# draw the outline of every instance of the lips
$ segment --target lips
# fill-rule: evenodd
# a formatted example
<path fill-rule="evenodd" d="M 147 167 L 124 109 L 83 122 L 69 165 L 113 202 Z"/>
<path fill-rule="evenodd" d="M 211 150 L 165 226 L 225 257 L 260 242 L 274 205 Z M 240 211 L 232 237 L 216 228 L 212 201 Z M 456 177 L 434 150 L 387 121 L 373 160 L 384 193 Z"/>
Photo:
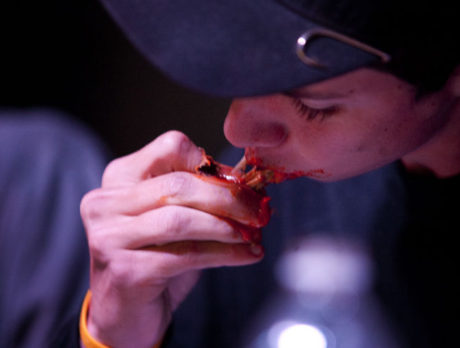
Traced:
<path fill-rule="evenodd" d="M 281 166 L 278 166 L 265 163 L 261 156 L 259 156 L 254 148 L 245 148 L 245 157 L 248 165 L 252 165 L 258 171 L 265 172 L 270 176 L 265 179 L 266 184 L 274 183 L 277 184 L 287 180 L 295 179 L 301 177 L 307 177 L 315 179 L 326 179 L 331 177 L 331 173 L 322 168 L 316 168 L 308 170 L 303 170 L 289 171 L 285 168 Z"/>

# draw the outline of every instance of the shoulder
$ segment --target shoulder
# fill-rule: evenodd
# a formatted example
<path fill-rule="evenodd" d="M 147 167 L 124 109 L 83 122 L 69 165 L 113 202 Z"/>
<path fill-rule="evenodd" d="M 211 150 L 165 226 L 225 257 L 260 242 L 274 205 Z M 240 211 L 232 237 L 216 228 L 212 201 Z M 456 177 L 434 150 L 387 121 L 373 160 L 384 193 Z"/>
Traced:
<path fill-rule="evenodd" d="M 51 169 L 62 170 L 62 168 L 75 169 L 81 174 L 84 170 L 83 165 L 91 171 L 100 175 L 107 161 L 107 150 L 100 140 L 90 129 L 67 114 L 53 109 L 40 108 L 27 110 L 15 109 L 0 110 L 0 164 L 3 169 L 1 174 L 9 176 L 13 173 L 35 173 L 46 172 L 48 175 Z"/>
<path fill-rule="evenodd" d="M 63 150 L 84 151 L 87 149 L 98 150 L 103 148 L 96 135 L 87 127 L 67 114 L 58 110 L 42 108 L 24 110 L 20 109 L 0 109 L 0 151 L 5 152 L 17 152 L 39 150 L 37 147 L 43 147 L 55 148 L 55 150 Z"/>

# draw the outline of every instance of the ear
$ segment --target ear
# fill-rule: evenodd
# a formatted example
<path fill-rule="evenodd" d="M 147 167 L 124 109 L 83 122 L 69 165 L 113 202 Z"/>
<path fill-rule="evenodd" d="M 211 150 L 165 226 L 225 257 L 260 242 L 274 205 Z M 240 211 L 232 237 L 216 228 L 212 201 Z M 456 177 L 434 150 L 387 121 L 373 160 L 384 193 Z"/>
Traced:
<path fill-rule="evenodd" d="M 458 65 L 451 74 L 446 84 L 446 87 L 449 92 L 455 97 L 460 97 L 460 65 Z"/>

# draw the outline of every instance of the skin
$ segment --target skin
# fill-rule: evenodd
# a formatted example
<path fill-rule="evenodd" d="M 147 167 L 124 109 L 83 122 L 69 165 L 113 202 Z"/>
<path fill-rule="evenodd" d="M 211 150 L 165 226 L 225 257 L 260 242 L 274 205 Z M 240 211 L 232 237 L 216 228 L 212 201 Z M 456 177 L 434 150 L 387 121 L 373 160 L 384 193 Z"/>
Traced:
<path fill-rule="evenodd" d="M 323 181 L 333 181 L 355 176 L 382 166 L 397 159 L 407 158 L 408 162 L 420 161 L 423 156 L 421 152 L 432 151 L 422 147 L 430 141 L 437 142 L 442 140 L 446 128 L 453 126 L 452 111 L 457 101 L 449 87 L 416 100 L 417 89 L 389 74 L 367 69 L 362 69 L 345 75 L 283 94 L 234 100 L 225 121 L 224 131 L 228 140 L 237 147 L 253 148 L 251 153 L 269 167 L 277 167 L 289 172 L 301 171 Z M 419 163 L 429 170 L 437 171 L 429 160 Z M 300 110 L 298 103 L 302 103 L 308 108 L 321 111 Z M 316 117 L 308 119 L 316 113 Z M 453 129 L 458 130 L 458 124 Z"/>
<path fill-rule="evenodd" d="M 87 194 L 82 201 L 81 210 L 88 238 L 91 257 L 91 290 L 93 294 L 88 320 L 88 328 L 93 337 L 108 345 L 116 347 L 151 347 L 160 340 L 170 322 L 172 313 L 197 281 L 200 270 L 214 267 L 247 265 L 260 261 L 264 252 L 260 245 L 243 240 L 234 222 L 248 226 L 249 234 L 258 235 L 260 226 L 257 211 L 243 195 L 232 195 L 232 187 L 197 178 L 192 172 L 202 159 L 202 151 L 183 134 L 173 131 L 164 134 L 136 153 L 113 161 L 104 172 L 102 187 Z M 367 69 L 361 69 L 342 76 L 282 94 L 234 100 L 226 119 L 224 130 L 227 139 L 236 146 L 249 148 L 264 164 L 290 172 L 300 172 L 324 181 L 338 180 L 363 173 L 401 158 L 408 170 L 428 172 L 439 177 L 446 177 L 460 172 L 459 140 L 460 116 L 458 101 L 460 85 L 458 76 L 455 72 L 442 90 L 418 99 L 414 87 L 388 74 Z"/>

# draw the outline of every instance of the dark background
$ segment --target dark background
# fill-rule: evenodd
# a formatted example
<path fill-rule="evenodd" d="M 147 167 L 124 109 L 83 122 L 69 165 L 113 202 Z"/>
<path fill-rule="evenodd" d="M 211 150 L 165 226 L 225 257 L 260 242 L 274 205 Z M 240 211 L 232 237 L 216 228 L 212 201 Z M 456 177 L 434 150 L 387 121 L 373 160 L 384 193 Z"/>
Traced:
<path fill-rule="evenodd" d="M 221 129 L 229 100 L 208 97 L 187 90 L 171 82 L 146 61 L 127 40 L 97 0 L 39 1 L 29 1 L 13 0 L 11 4 L 0 5 L 1 32 L 0 37 L 0 108 L 52 107 L 66 112 L 79 119 L 96 132 L 108 146 L 114 156 L 126 155 L 144 145 L 166 130 L 177 129 L 186 133 L 200 146 L 204 147 L 211 155 L 217 155 L 226 143 Z"/>

